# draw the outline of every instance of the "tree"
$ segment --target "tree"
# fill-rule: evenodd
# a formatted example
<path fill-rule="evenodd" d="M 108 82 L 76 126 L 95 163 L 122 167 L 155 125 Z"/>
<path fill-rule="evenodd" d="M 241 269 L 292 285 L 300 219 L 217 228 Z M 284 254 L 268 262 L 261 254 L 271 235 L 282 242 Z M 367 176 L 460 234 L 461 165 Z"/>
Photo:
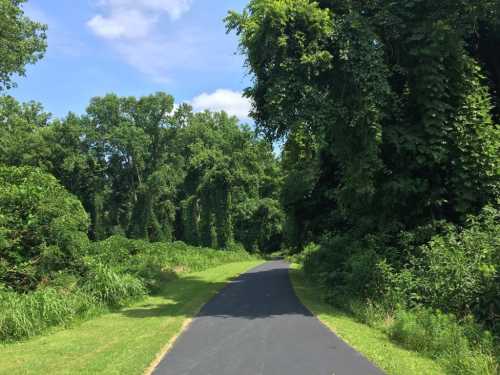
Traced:
<path fill-rule="evenodd" d="M 107 214 L 107 224 L 111 231 L 122 231 L 135 238 L 147 238 L 153 240 L 171 240 L 174 227 L 175 211 L 171 205 L 175 195 L 175 188 L 182 177 L 180 165 L 181 159 L 175 148 L 173 141 L 177 131 L 171 115 L 173 108 L 173 98 L 163 92 L 141 98 L 120 98 L 115 95 L 108 95 L 102 98 L 94 98 L 87 110 L 87 114 L 82 120 L 92 151 L 101 165 L 105 166 L 105 180 L 103 185 L 109 188 L 101 190 L 101 194 L 110 194 L 105 200 L 103 209 Z M 159 223 L 159 216 L 163 221 Z"/>
<path fill-rule="evenodd" d="M 46 40 L 46 25 L 33 21 L 25 16 L 22 6 L 27 0 L 0 0 L 0 91 L 12 88 L 16 84 L 11 80 L 14 73 L 24 77 L 25 73 L 25 65 L 29 64 L 33 64 L 42 58 L 47 47 Z"/>
<path fill-rule="evenodd" d="M 438 4 L 429 0 L 388 2 L 384 1 L 275 1 L 253 0 L 241 14 L 231 12 L 227 19 L 228 30 L 236 30 L 255 84 L 245 91 L 255 104 L 253 115 L 261 132 L 273 139 L 286 138 L 284 162 L 287 175 L 283 198 L 290 225 L 296 227 L 309 220 L 306 207 L 319 207 L 315 213 L 334 229 L 354 228 L 361 234 L 409 229 L 440 219 L 462 222 L 468 213 L 477 213 L 485 204 L 496 201 L 499 194 L 499 129 L 492 119 L 492 103 L 481 65 L 470 53 L 469 41 L 474 39 L 477 25 L 496 14 L 496 1 L 446 1 Z M 298 171 L 304 171 L 305 180 L 293 177 Z M 291 241 L 300 245 L 303 240 L 298 238 Z"/>
<path fill-rule="evenodd" d="M 195 114 L 190 118 L 189 125 L 179 131 L 180 142 L 185 158 L 186 174 L 183 185 L 180 189 L 182 234 L 189 243 L 208 246 L 225 247 L 235 240 L 244 244 L 247 249 L 255 249 L 254 239 L 260 244 L 265 242 L 249 237 L 250 226 L 261 228 L 257 222 L 260 218 L 248 212 L 248 201 L 258 202 L 267 198 L 279 207 L 278 194 L 281 183 L 281 177 L 277 161 L 273 154 L 269 143 L 260 139 L 247 127 L 240 127 L 237 119 L 224 113 L 213 113 L 205 112 Z M 269 215 L 274 215 L 275 211 L 269 211 Z M 269 241 L 277 239 L 271 235 Z M 256 210 L 258 206 L 252 206 Z"/>

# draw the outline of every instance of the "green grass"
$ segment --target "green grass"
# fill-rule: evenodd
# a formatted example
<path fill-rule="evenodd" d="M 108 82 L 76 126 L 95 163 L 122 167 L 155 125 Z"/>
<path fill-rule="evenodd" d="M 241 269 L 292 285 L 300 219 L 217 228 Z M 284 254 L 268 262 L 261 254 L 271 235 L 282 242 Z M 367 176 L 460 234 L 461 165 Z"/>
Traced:
<path fill-rule="evenodd" d="M 233 277 L 263 262 L 256 260 L 227 264 L 200 272 L 180 276 L 180 278 L 165 285 L 157 296 L 149 297 L 140 303 L 114 313 L 107 314 L 70 329 L 58 329 L 50 334 L 19 343 L 0 345 L 0 374 L 118 374 L 122 375 L 133 374 L 142 374 L 161 351 L 181 330 L 186 321 L 197 313 L 202 306 Z"/>
<path fill-rule="evenodd" d="M 290 276 L 295 292 L 304 305 L 328 327 L 340 337 L 370 360 L 389 375 L 423 374 L 427 375 L 444 374 L 444 369 L 435 361 L 418 353 L 403 348 L 390 341 L 388 335 L 382 331 L 359 322 L 353 317 L 323 302 L 322 291 L 308 282 L 298 265 L 293 265 L 290 271 Z"/>

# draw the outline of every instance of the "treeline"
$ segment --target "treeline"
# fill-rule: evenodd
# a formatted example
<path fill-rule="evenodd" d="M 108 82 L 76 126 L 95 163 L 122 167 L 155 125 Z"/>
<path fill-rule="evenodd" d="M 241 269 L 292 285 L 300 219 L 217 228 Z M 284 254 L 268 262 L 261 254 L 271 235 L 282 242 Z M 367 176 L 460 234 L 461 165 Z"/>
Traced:
<path fill-rule="evenodd" d="M 279 165 L 269 142 L 259 139 L 249 127 L 240 126 L 238 120 L 223 113 L 194 113 L 187 104 L 173 110 L 174 99 L 162 92 L 142 98 L 121 98 L 113 94 L 91 100 L 85 115 L 79 116 L 70 113 L 66 118 L 51 120 L 38 103 L 21 104 L 11 97 L 1 97 L 0 102 L 0 163 L 12 166 L 34 166 L 54 175 L 67 190 L 78 197 L 91 218 L 90 237 L 95 240 L 101 240 L 115 234 L 121 234 L 131 238 L 161 241 L 183 240 L 190 244 L 218 248 L 223 248 L 235 242 L 243 243 L 248 250 L 276 250 L 280 247 L 282 219 L 278 198 L 281 180 Z"/>
<path fill-rule="evenodd" d="M 331 302 L 349 310 L 368 323 L 381 326 L 396 340 L 408 347 L 441 359 L 451 374 L 494 374 L 499 368 L 494 354 L 498 349 L 500 302 L 500 218 L 498 208 L 500 193 L 499 63 L 500 5 L 498 1 L 327 1 L 291 0 L 282 1 L 252 0 L 242 13 L 231 13 L 226 20 L 228 29 L 236 31 L 254 81 L 246 93 L 255 103 L 253 114 L 259 130 L 270 138 L 285 140 L 282 161 L 284 177 L 281 199 L 286 215 L 285 242 L 303 263 L 306 273 L 326 290 Z"/>

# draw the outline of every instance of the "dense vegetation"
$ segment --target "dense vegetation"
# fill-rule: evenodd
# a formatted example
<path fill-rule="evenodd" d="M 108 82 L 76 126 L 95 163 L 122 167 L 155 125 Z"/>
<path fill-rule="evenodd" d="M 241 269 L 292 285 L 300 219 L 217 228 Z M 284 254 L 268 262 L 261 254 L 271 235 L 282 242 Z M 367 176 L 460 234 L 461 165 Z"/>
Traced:
<path fill-rule="evenodd" d="M 224 113 L 196 113 L 187 105 L 174 106 L 174 98 L 162 92 L 140 98 L 109 95 L 92 99 L 85 113 L 54 120 L 38 103 L 20 103 L 10 96 L 0 96 L 0 341 L 30 337 L 54 325 L 64 324 L 122 306 L 153 292 L 178 273 L 251 257 L 248 252 L 271 252 L 286 246 L 329 302 L 354 314 L 358 319 L 381 330 L 394 342 L 439 360 L 451 374 L 495 374 L 498 370 L 500 297 L 500 74 L 500 1 L 414 0 L 397 1 L 297 0 L 251 0 L 243 13 L 230 13 L 226 20 L 228 30 L 235 30 L 253 80 L 245 95 L 252 99 L 257 132 Z M 41 59 L 46 47 L 45 27 L 23 16 L 21 0 L 0 0 L 0 91 L 12 87 L 15 74 L 24 75 L 25 65 Z M 275 158 L 271 141 L 283 142 L 281 159 Z"/>
<path fill-rule="evenodd" d="M 50 121 L 50 116 L 36 103 L 21 104 L 11 97 L 0 98 L 0 163 L 11 166 L 28 165 L 38 167 L 54 175 L 66 189 L 79 198 L 91 218 L 90 237 L 95 240 L 102 240 L 113 234 L 122 234 L 132 238 L 162 241 L 183 240 L 191 244 L 212 247 L 226 247 L 235 241 L 244 243 L 249 250 L 259 248 L 273 250 L 279 248 L 282 218 L 278 200 L 280 181 L 279 165 L 268 142 L 259 139 L 249 128 L 239 126 L 237 119 L 229 117 L 224 113 L 193 113 L 189 106 L 183 105 L 173 111 L 174 98 L 162 92 L 143 98 L 121 98 L 112 94 L 92 100 L 85 115 L 79 116 L 70 113 L 66 118 Z"/>
<path fill-rule="evenodd" d="M 499 205 L 500 201 L 500 139 L 498 94 L 500 1 L 368 1 L 252 0 L 242 13 L 230 13 L 226 21 L 229 30 L 236 30 L 254 82 L 245 94 L 254 100 L 253 116 L 259 130 L 271 139 L 285 141 L 282 158 L 284 180 L 280 201 L 286 214 L 285 242 L 294 252 L 298 252 L 306 273 L 327 290 L 330 302 L 350 309 L 373 324 L 377 316 L 386 321 L 392 338 L 407 346 L 443 360 L 451 373 L 496 373 L 494 342 L 499 336 L 500 285 Z"/>
<path fill-rule="evenodd" d="M 112 94 L 92 99 L 85 114 L 79 116 L 72 113 L 61 119 L 53 119 L 38 102 L 20 103 L 7 94 L 0 97 L 0 341 L 21 339 L 38 334 L 52 326 L 63 325 L 95 315 L 109 308 L 119 308 L 155 292 L 166 282 L 185 272 L 200 271 L 220 264 L 251 259 L 249 252 L 276 250 L 280 247 L 283 215 L 279 202 L 280 170 L 270 142 L 261 139 L 251 129 L 225 113 L 196 113 L 185 103 L 174 109 L 174 98 L 163 92 L 140 98 L 122 97 Z M 33 22 L 23 15 L 22 1 L 0 0 L 0 89 L 10 89 L 14 84 L 12 76 L 24 74 L 25 64 L 35 62 L 42 57 L 46 47 L 46 26 Z"/>

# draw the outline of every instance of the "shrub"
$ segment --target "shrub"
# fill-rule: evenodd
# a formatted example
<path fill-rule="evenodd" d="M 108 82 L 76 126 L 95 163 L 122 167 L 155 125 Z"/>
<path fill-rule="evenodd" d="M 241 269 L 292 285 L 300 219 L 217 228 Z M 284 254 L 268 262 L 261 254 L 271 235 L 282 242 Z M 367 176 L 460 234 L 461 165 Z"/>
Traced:
<path fill-rule="evenodd" d="M 305 272 L 330 290 L 330 298 L 333 302 L 346 296 L 362 299 L 369 298 L 383 304 L 390 309 L 401 307 L 410 308 L 423 305 L 455 314 L 462 318 L 472 313 L 478 321 L 485 322 L 497 332 L 500 307 L 500 227 L 500 216 L 497 210 L 486 207 L 479 216 L 469 218 L 466 228 L 459 228 L 449 224 L 419 229 L 413 233 L 401 232 L 393 242 L 393 246 L 387 246 L 387 238 L 368 236 L 359 239 L 348 233 L 340 235 L 329 235 L 324 237 L 319 246 L 315 245 L 308 247 L 296 258 L 303 263 Z M 433 235 L 429 234 L 431 230 L 441 232 Z"/>
<path fill-rule="evenodd" d="M 399 310 L 394 317 L 394 322 L 389 331 L 391 338 L 402 344 L 409 349 L 421 352 L 441 361 L 451 374 L 492 375 L 496 373 L 496 364 L 493 352 L 493 341 L 491 335 L 472 322 L 464 322 L 460 324 L 453 315 L 448 315 L 429 309 L 415 309 L 411 311 Z"/>
<path fill-rule="evenodd" d="M 349 232 L 324 236 L 319 245 L 312 244 L 306 247 L 302 253 L 294 256 L 294 260 L 301 262 L 307 275 L 327 290 L 326 297 L 330 303 L 350 311 L 362 322 L 385 330 L 390 325 L 390 336 L 410 349 L 420 351 L 440 360 L 451 374 L 494 374 L 498 370 L 493 352 L 499 348 L 483 325 L 492 329 L 498 340 L 499 332 L 498 320 L 500 303 L 498 297 L 500 293 L 500 216 L 498 210 L 486 207 L 479 216 L 471 217 L 463 228 L 440 222 L 411 231 L 397 234 L 359 237 Z"/>
<path fill-rule="evenodd" d="M 375 238 L 369 237 L 362 239 L 355 239 L 349 233 L 340 235 L 332 234 L 324 236 L 319 245 L 312 245 L 307 247 L 299 258 L 303 262 L 304 270 L 307 275 L 326 287 L 329 292 L 328 300 L 341 308 L 347 306 L 340 306 L 347 297 L 355 299 L 373 298 L 380 288 L 380 282 L 377 271 L 377 267 L 380 257 L 377 252 L 379 245 Z"/>
<path fill-rule="evenodd" d="M 468 226 L 462 231 L 450 225 L 445 233 L 434 236 L 428 244 L 421 247 L 419 252 L 411 259 L 411 270 L 418 281 L 415 285 L 415 292 L 419 294 L 423 304 L 464 316 L 472 312 L 479 320 L 488 322 L 493 327 L 500 312 L 500 249 L 500 213 L 496 210 L 487 207 L 479 217 L 470 217 Z"/>
<path fill-rule="evenodd" d="M 498 317 L 500 309 L 500 281 L 499 277 L 500 265 L 500 234 L 499 215 L 497 210 L 486 208 L 480 216 L 470 218 L 467 227 L 460 229 L 449 224 L 441 228 L 441 232 L 431 237 L 427 243 L 415 248 L 403 249 L 409 254 L 407 263 L 399 268 L 383 260 L 377 264 L 376 269 L 378 274 L 381 299 L 390 306 L 411 308 L 423 305 L 455 314 L 462 319 L 472 313 L 476 320 L 484 322 L 498 333 Z"/>
<path fill-rule="evenodd" d="M 86 233 L 89 222 L 86 214 L 80 202 L 60 185 L 54 177 L 35 168 L 25 167 L 10 167 L 0 166 L 0 236 L 0 281 L 18 290 L 27 290 L 34 289 L 40 280 L 50 272 L 77 267 L 80 256 L 88 241 Z"/>

